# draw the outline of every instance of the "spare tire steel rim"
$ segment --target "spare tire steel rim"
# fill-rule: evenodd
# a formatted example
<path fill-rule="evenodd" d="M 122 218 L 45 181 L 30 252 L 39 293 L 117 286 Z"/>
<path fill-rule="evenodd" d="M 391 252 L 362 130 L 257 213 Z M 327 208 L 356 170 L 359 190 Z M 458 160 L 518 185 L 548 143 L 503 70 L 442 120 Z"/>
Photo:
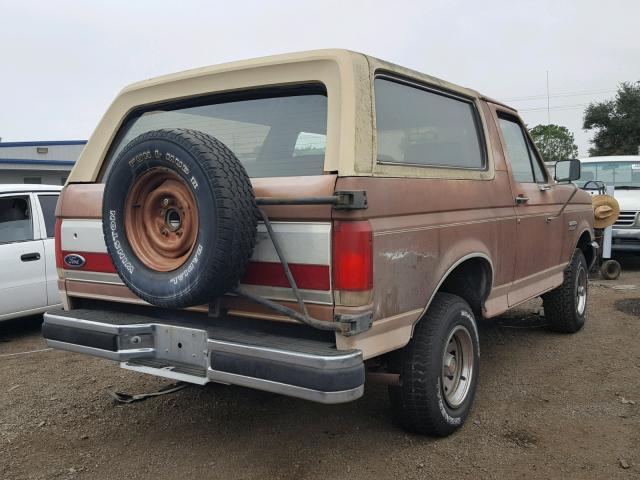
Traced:
<path fill-rule="evenodd" d="M 165 168 L 152 168 L 135 179 L 125 201 L 124 221 L 127 238 L 135 254 L 144 265 L 153 270 L 163 272 L 172 271 L 180 267 L 187 261 L 196 243 L 199 223 L 195 199 L 188 184 L 177 173 Z"/>

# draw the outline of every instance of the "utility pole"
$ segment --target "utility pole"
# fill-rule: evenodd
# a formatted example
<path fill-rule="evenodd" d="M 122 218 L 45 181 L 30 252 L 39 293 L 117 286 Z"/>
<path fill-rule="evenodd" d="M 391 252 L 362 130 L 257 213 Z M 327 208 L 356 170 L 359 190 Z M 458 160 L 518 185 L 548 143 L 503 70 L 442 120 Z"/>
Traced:
<path fill-rule="evenodd" d="M 547 125 L 551 124 L 550 117 L 550 99 L 549 78 L 549 70 L 547 70 L 546 73 L 546 81 L 547 101 L 547 121 L 548 119 Z"/>

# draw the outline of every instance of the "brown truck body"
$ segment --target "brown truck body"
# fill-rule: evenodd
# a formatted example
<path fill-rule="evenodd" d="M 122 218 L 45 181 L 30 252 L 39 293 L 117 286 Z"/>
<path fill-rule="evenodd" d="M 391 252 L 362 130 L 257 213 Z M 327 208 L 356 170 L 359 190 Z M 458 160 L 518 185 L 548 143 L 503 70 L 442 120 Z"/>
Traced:
<path fill-rule="evenodd" d="M 326 141 L 321 175 L 251 178 L 256 197 L 294 198 L 304 196 L 329 196 L 342 191 L 366 191 L 366 209 L 339 210 L 327 205 L 295 205 L 263 207 L 283 239 L 293 227 L 299 236 L 286 245 L 294 264 L 316 268 L 328 280 L 301 289 L 310 315 L 330 323 L 339 316 L 372 313 L 372 327 L 353 335 L 334 334 L 337 351 L 359 351 L 365 360 L 399 349 L 410 341 L 416 324 L 424 315 L 437 292 L 447 292 L 464 297 L 478 317 L 492 318 L 519 304 L 560 286 L 575 248 L 582 250 L 588 262 L 594 260 L 591 197 L 569 184 L 556 184 L 527 135 L 523 123 L 512 109 L 468 89 L 360 54 L 329 50 L 266 58 L 191 71 L 146 81 L 125 89 L 112 104 L 91 138 L 72 173 L 58 205 L 61 257 L 71 254 L 83 256 L 87 263 L 78 268 L 59 262 L 59 286 L 67 311 L 87 307 L 91 300 L 144 307 L 145 303 L 129 290 L 99 255 L 107 255 L 101 243 L 102 197 L 107 167 L 132 115 L 153 111 L 173 102 L 184 102 L 218 93 L 239 92 L 275 86 L 318 83 L 326 87 L 327 109 Z M 376 81 L 392 82 L 394 87 L 435 94 L 459 103 L 472 110 L 479 147 L 478 167 L 435 165 L 431 162 L 391 161 L 377 151 L 383 134 L 377 130 Z M 370 228 L 373 275 L 370 288 L 353 291 L 336 289 L 332 250 L 338 223 L 366 221 Z M 219 305 L 228 316 L 271 322 L 293 322 L 289 318 L 234 295 L 226 295 Z M 514 173 L 504 128 L 520 128 L 534 163 L 534 182 L 518 181 L 523 172 Z M 295 299 L 286 286 L 261 286 L 255 281 L 250 285 L 257 293 L 295 309 Z M 412 129 L 407 141 L 418 151 L 436 135 L 428 129 Z M 259 232 L 255 265 L 268 263 L 270 258 Z M 191 307 L 192 313 L 206 319 L 211 306 Z M 442 141 L 437 148 L 446 149 L 452 144 Z"/>

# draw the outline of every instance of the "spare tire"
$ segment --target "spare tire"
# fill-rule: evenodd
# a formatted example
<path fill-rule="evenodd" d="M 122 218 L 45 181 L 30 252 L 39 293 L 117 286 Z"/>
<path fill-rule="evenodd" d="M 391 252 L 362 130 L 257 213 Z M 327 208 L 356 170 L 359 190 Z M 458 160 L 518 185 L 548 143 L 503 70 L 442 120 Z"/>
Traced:
<path fill-rule="evenodd" d="M 102 214 L 104 237 L 108 252 L 120 278 L 138 297 L 154 305 L 171 308 L 180 308 L 208 303 L 236 286 L 247 268 L 256 240 L 257 210 L 253 190 L 245 169 L 230 149 L 213 137 L 198 131 L 182 129 L 163 129 L 144 133 L 128 143 L 114 161 L 105 183 Z"/>

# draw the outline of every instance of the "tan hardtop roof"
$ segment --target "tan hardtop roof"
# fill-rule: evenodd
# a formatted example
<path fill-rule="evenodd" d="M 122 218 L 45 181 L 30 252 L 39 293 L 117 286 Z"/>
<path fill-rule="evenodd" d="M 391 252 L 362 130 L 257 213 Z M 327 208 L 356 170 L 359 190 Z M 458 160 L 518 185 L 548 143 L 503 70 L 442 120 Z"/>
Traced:
<path fill-rule="evenodd" d="M 329 112 L 330 118 L 328 136 L 335 141 L 328 142 L 325 158 L 325 170 L 338 171 L 343 175 L 371 174 L 371 166 L 373 134 L 370 120 L 367 116 L 372 101 L 371 80 L 376 72 L 385 72 L 411 80 L 432 85 L 470 98 L 484 99 L 477 91 L 454 84 L 441 79 L 360 53 L 342 49 L 323 49 L 268 56 L 193 69 L 161 76 L 138 82 L 125 87 L 117 96 L 95 129 L 69 177 L 68 182 L 94 182 L 98 177 L 101 165 L 116 134 L 125 118 L 140 106 L 150 107 L 169 101 L 176 101 L 221 92 L 264 86 L 293 84 L 312 80 L 323 82 L 334 95 L 329 95 Z"/>
<path fill-rule="evenodd" d="M 406 76 L 425 80 L 429 83 L 436 83 L 447 89 L 463 92 L 470 96 L 479 98 L 488 102 L 516 111 L 516 109 L 498 100 L 484 95 L 473 89 L 455 84 L 427 74 L 362 53 L 344 49 L 320 49 L 314 50 L 295 52 L 265 56 L 201 67 L 154 77 L 131 84 L 123 89 L 122 93 L 190 78 L 209 75 L 237 70 L 304 61 L 316 59 L 332 59 L 339 63 L 352 63 L 354 56 L 364 57 L 370 65 L 376 64 L 386 70 L 402 74 Z"/>
<path fill-rule="evenodd" d="M 207 66 L 159 76 L 133 83 L 122 90 L 123 93 L 182 80 L 188 78 L 213 75 L 219 73 L 306 61 L 327 59 L 343 64 L 355 62 L 354 57 L 364 57 L 370 64 L 378 64 L 382 69 L 403 74 L 408 77 L 423 78 L 430 83 L 436 83 L 452 90 L 465 92 L 470 96 L 481 98 L 486 98 L 491 102 L 501 104 L 499 101 L 491 100 L 472 89 L 451 83 L 441 79 L 365 54 L 345 49 L 319 49 L 313 50 L 271 55 Z"/>
<path fill-rule="evenodd" d="M 123 89 L 122 93 L 128 92 L 158 85 L 170 83 L 181 80 L 203 76 L 208 76 L 221 73 L 282 64 L 293 63 L 312 60 L 334 60 L 339 63 L 351 63 L 350 57 L 363 54 L 342 49 L 321 49 L 318 50 L 295 52 L 260 57 L 211 65 L 168 74 L 154 77 L 131 84 Z"/>

